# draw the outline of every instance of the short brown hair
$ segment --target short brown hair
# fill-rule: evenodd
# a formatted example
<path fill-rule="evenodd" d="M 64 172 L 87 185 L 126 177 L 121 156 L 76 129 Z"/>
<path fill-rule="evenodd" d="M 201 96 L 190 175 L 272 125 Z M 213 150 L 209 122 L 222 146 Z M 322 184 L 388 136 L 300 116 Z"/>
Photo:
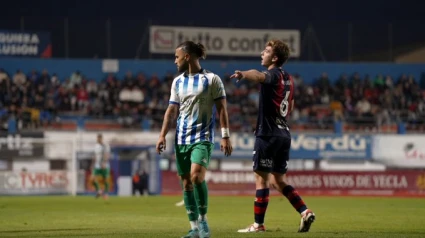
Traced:
<path fill-rule="evenodd" d="M 290 55 L 290 53 L 289 46 L 281 40 L 273 39 L 266 43 L 266 47 L 269 46 L 272 48 L 273 53 L 278 59 L 275 64 L 275 65 L 279 67 L 286 63 Z"/>

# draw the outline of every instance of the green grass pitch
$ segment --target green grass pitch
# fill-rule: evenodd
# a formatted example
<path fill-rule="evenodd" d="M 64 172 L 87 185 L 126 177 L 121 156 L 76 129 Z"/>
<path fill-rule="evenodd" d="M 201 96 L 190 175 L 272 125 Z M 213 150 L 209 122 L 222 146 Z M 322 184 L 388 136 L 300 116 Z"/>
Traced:
<path fill-rule="evenodd" d="M 156 237 L 182 237 L 189 229 L 189 225 L 184 207 L 177 207 L 173 205 L 182 198 L 175 196 L 131 197 L 126 198 L 112 197 L 107 201 L 97 200 L 92 197 L 75 197 L 57 196 L 9 197 L 0 197 L 0 237 L 141 237 L 145 238 Z M 266 227 L 268 231 L 264 233 L 248 234 L 238 234 L 236 230 L 244 227 L 253 222 L 253 197 L 245 196 L 211 196 L 208 217 L 213 237 L 219 238 L 226 237 L 380 237 L 425 237 L 425 198 L 375 198 L 353 197 L 304 197 L 305 201 L 316 214 L 316 221 L 312 226 L 309 233 L 296 233 L 299 222 L 299 216 L 285 198 L 277 196 L 271 197 L 266 217 Z"/>

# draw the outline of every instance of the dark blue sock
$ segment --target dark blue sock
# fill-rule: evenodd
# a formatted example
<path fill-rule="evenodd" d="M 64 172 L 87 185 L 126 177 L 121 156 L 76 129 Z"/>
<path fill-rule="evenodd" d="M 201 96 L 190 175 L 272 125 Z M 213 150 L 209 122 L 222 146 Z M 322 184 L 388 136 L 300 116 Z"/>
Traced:
<path fill-rule="evenodd" d="M 291 185 L 287 185 L 287 186 L 283 188 L 283 194 L 288 200 L 291 204 L 300 214 L 308 208 L 298 193 Z"/>
<path fill-rule="evenodd" d="M 268 204 L 269 200 L 269 188 L 265 188 L 267 189 L 262 189 L 256 190 L 256 198 L 254 204 L 254 212 L 255 218 L 254 216 L 255 222 L 255 223 L 262 224 L 264 223 L 264 219 Z"/>

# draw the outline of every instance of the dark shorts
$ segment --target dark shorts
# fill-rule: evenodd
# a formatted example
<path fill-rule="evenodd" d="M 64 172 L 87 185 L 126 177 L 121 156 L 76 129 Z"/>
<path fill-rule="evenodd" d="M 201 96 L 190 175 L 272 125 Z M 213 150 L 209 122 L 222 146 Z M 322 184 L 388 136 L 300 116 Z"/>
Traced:
<path fill-rule="evenodd" d="M 256 137 L 253 154 L 253 171 L 272 172 L 279 173 L 283 174 L 287 172 L 287 168 L 289 157 L 291 142 L 291 137 L 279 137 L 275 136 L 267 137 L 262 137 L 258 136 L 260 137 Z"/>

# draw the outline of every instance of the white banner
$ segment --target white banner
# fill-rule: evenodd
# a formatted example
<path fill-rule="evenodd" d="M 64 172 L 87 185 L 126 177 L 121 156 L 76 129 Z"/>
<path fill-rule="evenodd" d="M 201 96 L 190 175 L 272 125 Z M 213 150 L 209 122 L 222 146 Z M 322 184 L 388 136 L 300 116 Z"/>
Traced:
<path fill-rule="evenodd" d="M 197 43 L 202 43 L 207 49 L 207 55 L 238 56 L 255 56 L 259 57 L 267 41 L 274 38 L 282 40 L 289 45 L 291 52 L 291 57 L 300 57 L 300 30 L 276 30 L 254 29 L 220 28 L 194 27 L 155 26 L 150 26 L 150 53 L 157 53 L 173 54 L 177 45 L 187 40 L 191 40 Z"/>
<path fill-rule="evenodd" d="M 91 152 L 94 150 L 94 146 L 96 142 L 97 136 L 99 133 L 103 135 L 104 142 L 108 143 L 111 146 L 126 145 L 130 146 L 135 145 L 139 146 L 143 145 L 150 146 L 155 146 L 159 136 L 159 132 L 119 132 L 110 131 L 100 132 L 86 131 L 82 132 L 66 131 L 45 131 L 45 138 L 50 141 L 57 141 L 57 143 L 50 143 L 45 145 L 45 153 L 47 158 L 60 158 L 72 156 L 76 151 Z M 164 153 L 171 153 L 173 152 L 172 148 L 174 140 L 174 131 L 170 130 L 166 137 L 167 141 L 167 149 Z M 72 142 L 74 139 L 77 143 L 76 148 L 72 148 Z"/>
<path fill-rule="evenodd" d="M 69 193 L 70 189 L 69 187 L 70 183 L 71 174 L 66 171 L 34 171 L 28 172 L 9 171 L 5 172 L 0 172 L 0 194 L 65 194 Z"/>
<path fill-rule="evenodd" d="M 379 135 L 373 137 L 373 141 L 372 158 L 385 164 L 400 167 L 425 168 L 425 136 L 421 135 Z"/>

